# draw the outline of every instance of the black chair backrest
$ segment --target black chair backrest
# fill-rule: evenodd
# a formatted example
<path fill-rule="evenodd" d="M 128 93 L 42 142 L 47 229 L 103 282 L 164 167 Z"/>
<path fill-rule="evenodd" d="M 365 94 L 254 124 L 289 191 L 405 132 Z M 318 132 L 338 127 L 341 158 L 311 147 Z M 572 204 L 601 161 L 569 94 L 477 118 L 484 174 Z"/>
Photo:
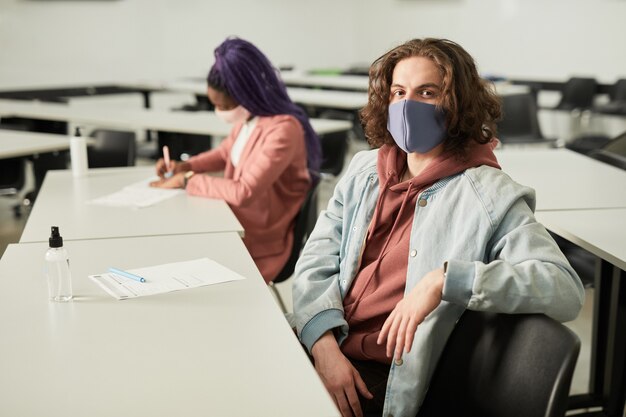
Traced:
<path fill-rule="evenodd" d="M 0 161 L 0 195 L 13 195 L 19 192 L 25 186 L 25 158 L 19 157 L 15 158 L 5 158 Z"/>
<path fill-rule="evenodd" d="M 526 93 L 502 95 L 502 102 L 503 118 L 498 122 L 497 131 L 497 137 L 504 143 L 535 139 L 538 141 L 543 139 L 538 119 L 538 111 L 535 96 L 530 92 Z"/>
<path fill-rule="evenodd" d="M 594 150 L 587 155 L 595 159 L 609 164 L 621 169 L 626 170 L 626 131 L 620 135 L 612 139 L 601 148 Z"/>
<path fill-rule="evenodd" d="M 626 170 L 626 157 L 621 155 L 610 152 L 602 149 L 598 149 L 593 151 L 589 153 L 589 156 L 597 160 L 611 165 L 621 169 Z"/>
<path fill-rule="evenodd" d="M 563 417 L 565 412 L 570 385 L 580 346 L 579 338 L 565 326 L 543 315 L 513 315 L 466 311 L 460 319 L 450 337 L 438 363 L 425 399 L 418 416 L 423 417 L 445 416 L 466 417 Z"/>
<path fill-rule="evenodd" d="M 135 133 L 131 131 L 125 131 L 99 129 L 92 131 L 91 135 L 95 140 L 95 144 L 88 147 L 88 165 L 91 168 L 126 166 L 134 166 L 136 155 L 136 144 Z"/>
<path fill-rule="evenodd" d="M 295 219 L 294 233 L 294 237 L 290 255 L 285 265 L 273 281 L 273 283 L 278 283 L 284 281 L 290 277 L 293 273 L 302 248 L 314 226 L 317 218 L 317 194 L 319 181 L 316 181 L 312 186 Z"/>
<path fill-rule="evenodd" d="M 158 155 L 162 158 L 162 150 L 163 146 L 168 146 L 170 155 L 173 160 L 182 160 L 184 155 L 189 156 L 196 155 L 212 148 L 212 136 L 208 135 L 194 134 L 175 132 L 157 131 L 158 139 Z"/>
<path fill-rule="evenodd" d="M 320 134 L 320 139 L 322 151 L 322 161 L 320 169 L 322 173 L 338 176 L 342 172 L 348 147 L 347 132 L 337 132 L 321 135 Z"/>
<path fill-rule="evenodd" d="M 602 147 L 603 150 L 620 155 L 626 157 L 626 131 L 618 136 L 610 140 L 607 144 Z"/>
<path fill-rule="evenodd" d="M 593 78 L 584 78 L 574 77 L 569 79 L 563 88 L 560 102 L 556 107 L 556 109 L 563 110 L 571 110 L 578 109 L 582 110 L 592 108 L 594 97 L 597 91 L 597 81 Z"/>
<path fill-rule="evenodd" d="M 611 88 L 609 95 L 611 101 L 626 101 L 626 78 L 622 79 L 619 79 Z"/>
<path fill-rule="evenodd" d="M 24 187 L 26 178 L 26 158 L 22 157 L 18 157 L 14 158 L 6 158 L 0 160 L 0 195 L 12 195 L 16 194 Z M 0 124 L 0 129 L 5 130 L 15 130 L 24 131 L 26 130 L 26 126 L 19 124 L 13 124 L 2 121 Z"/>

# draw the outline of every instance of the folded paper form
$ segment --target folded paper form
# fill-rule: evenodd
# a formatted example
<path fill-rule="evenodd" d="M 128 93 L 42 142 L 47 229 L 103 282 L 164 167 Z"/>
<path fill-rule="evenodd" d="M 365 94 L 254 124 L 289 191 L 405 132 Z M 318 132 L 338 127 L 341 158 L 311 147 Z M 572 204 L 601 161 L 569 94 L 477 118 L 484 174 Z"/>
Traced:
<path fill-rule="evenodd" d="M 155 266 L 133 269 L 126 271 L 145 278 L 146 282 L 139 282 L 112 272 L 88 276 L 108 293 L 119 300 L 199 287 L 229 281 L 246 279 L 244 277 L 216 262 L 207 258 L 201 258 L 195 260 L 164 264 Z"/>
<path fill-rule="evenodd" d="M 138 208 L 148 207 L 175 196 L 184 193 L 184 190 L 178 189 L 167 189 L 150 187 L 149 183 L 159 178 L 152 178 L 131 184 L 118 191 L 89 201 L 90 204 L 121 207 L 119 206 L 126 206 Z"/>

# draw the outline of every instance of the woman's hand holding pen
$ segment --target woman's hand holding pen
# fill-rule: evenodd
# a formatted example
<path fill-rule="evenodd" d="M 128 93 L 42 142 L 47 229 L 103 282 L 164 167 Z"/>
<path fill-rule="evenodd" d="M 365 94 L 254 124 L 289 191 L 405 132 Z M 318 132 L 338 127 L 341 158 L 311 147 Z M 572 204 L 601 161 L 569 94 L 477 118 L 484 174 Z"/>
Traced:
<path fill-rule="evenodd" d="M 185 181 L 184 177 L 185 171 L 173 175 L 168 178 L 162 178 L 158 180 L 151 182 L 150 185 L 152 187 L 173 189 L 178 188 L 184 188 Z"/>
<path fill-rule="evenodd" d="M 383 344 L 386 338 L 386 353 L 388 357 L 394 356 L 396 360 L 401 358 L 403 351 L 408 353 L 411 349 L 415 333 L 419 324 L 441 303 L 444 280 L 444 270 L 440 268 L 427 273 L 414 288 L 398 303 L 385 322 L 377 340 L 377 344 Z"/>
<path fill-rule="evenodd" d="M 179 173 L 183 173 L 191 170 L 191 164 L 188 162 L 174 161 L 170 161 L 168 167 L 163 157 L 157 161 L 156 168 L 156 172 L 159 177 L 163 179 L 166 177 L 168 172 L 172 172 L 172 176 Z"/>
<path fill-rule="evenodd" d="M 359 394 L 368 399 L 373 397 L 367 388 L 359 373 L 340 350 L 336 340 L 332 332 L 328 331 L 313 345 L 311 351 L 315 364 L 315 368 L 335 403 L 341 412 L 343 417 L 362 417 L 362 412 L 358 395 Z"/>

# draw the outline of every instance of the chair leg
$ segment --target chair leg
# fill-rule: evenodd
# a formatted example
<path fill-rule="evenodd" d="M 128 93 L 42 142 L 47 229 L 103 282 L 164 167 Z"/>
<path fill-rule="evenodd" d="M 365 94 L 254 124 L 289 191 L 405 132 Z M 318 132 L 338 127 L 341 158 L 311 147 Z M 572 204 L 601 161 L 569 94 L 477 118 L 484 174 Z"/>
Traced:
<path fill-rule="evenodd" d="M 273 293 L 280 307 L 284 314 L 286 314 L 287 310 L 285 305 L 280 295 L 273 282 L 269 282 L 268 286 Z"/>

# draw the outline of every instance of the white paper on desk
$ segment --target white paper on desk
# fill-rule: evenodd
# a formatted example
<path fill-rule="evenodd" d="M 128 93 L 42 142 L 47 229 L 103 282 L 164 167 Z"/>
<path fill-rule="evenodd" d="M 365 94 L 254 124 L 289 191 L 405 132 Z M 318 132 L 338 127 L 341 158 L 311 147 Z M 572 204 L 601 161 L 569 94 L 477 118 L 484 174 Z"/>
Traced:
<path fill-rule="evenodd" d="M 129 270 L 126 271 L 145 278 L 146 282 L 139 282 L 110 272 L 88 276 L 108 293 L 119 300 L 182 290 L 224 282 L 246 279 L 244 277 L 208 258 L 201 258 L 195 260 L 165 264 Z"/>
<path fill-rule="evenodd" d="M 89 201 L 90 204 L 120 207 L 121 206 L 128 206 L 138 208 L 142 208 L 150 206 L 185 192 L 181 189 L 167 189 L 150 187 L 149 183 L 158 179 L 155 177 L 131 184 L 116 192 Z"/>

